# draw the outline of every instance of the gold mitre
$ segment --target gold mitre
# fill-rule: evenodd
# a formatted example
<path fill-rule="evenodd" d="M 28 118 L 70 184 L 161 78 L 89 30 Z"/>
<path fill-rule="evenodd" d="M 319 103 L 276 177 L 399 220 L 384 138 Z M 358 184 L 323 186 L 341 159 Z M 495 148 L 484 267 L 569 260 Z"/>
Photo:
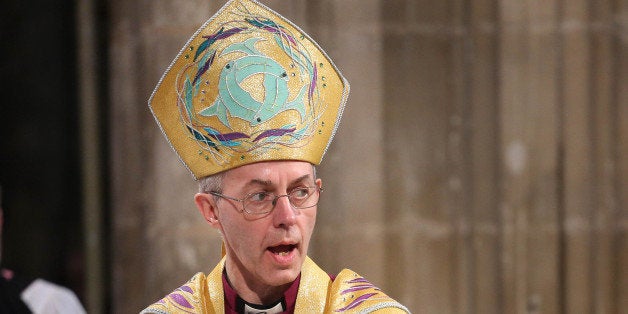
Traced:
<path fill-rule="evenodd" d="M 276 160 L 303 160 L 318 165 L 329 146 L 339 124 L 349 91 L 349 84 L 323 50 L 297 26 L 262 4 L 251 0 L 233 0 L 228 2 L 189 39 L 162 77 L 149 100 L 149 106 L 159 125 L 172 147 L 196 179 L 254 162 Z"/>

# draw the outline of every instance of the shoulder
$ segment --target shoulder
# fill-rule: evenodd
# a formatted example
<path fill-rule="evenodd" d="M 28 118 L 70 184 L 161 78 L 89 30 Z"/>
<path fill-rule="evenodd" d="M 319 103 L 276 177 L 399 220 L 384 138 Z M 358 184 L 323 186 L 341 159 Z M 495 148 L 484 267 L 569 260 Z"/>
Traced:
<path fill-rule="evenodd" d="M 36 313 L 41 313 L 46 312 L 47 309 L 55 309 L 60 313 L 85 313 L 85 310 L 74 292 L 67 288 L 42 279 L 36 279 L 26 288 L 22 291 L 21 296 L 22 300 L 26 303 L 31 310 Z"/>
<path fill-rule="evenodd" d="M 345 269 L 337 275 L 332 284 L 330 291 L 329 305 L 333 312 L 368 313 L 376 312 L 385 313 L 410 313 L 410 311 L 404 306 L 390 297 L 363 277 L 349 269 Z"/>
<path fill-rule="evenodd" d="M 160 300 L 151 305 L 142 311 L 141 314 L 155 313 L 159 314 L 172 313 L 188 313 L 192 312 L 197 313 L 204 313 L 203 310 L 210 301 L 205 298 L 204 289 L 206 285 L 206 275 L 200 272 L 193 276 L 190 280 Z"/>

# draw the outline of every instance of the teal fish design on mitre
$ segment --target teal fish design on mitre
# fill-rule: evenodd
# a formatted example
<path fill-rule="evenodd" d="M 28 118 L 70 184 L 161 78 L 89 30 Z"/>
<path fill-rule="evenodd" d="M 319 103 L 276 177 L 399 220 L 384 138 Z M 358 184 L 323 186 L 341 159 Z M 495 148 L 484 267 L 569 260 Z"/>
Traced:
<path fill-rule="evenodd" d="M 221 72 L 218 83 L 218 96 L 212 105 L 201 110 L 199 114 L 207 117 L 216 116 L 224 125 L 231 127 L 227 116 L 239 118 L 249 122 L 252 127 L 265 122 L 277 115 L 288 110 L 295 110 L 299 112 L 302 123 L 306 114 L 304 99 L 307 89 L 306 83 L 294 99 L 289 100 L 289 90 L 288 86 L 289 76 L 284 68 L 276 61 L 258 51 L 255 47 L 255 43 L 263 39 L 257 38 L 249 38 L 245 42 L 232 44 L 221 52 L 221 56 L 235 52 L 242 52 L 244 56 L 230 61 L 224 67 Z M 256 74 L 263 75 L 264 98 L 261 102 L 256 100 L 253 96 L 242 87 L 242 82 L 251 76 Z"/>

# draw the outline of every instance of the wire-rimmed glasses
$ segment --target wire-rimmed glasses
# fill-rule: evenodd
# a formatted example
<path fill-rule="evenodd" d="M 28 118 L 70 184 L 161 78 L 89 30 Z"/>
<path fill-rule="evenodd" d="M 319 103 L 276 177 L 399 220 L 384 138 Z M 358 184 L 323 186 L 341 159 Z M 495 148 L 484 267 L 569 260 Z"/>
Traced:
<path fill-rule="evenodd" d="M 242 203 L 242 208 L 241 212 L 243 211 L 251 215 L 260 215 L 269 213 L 273 211 L 280 197 L 287 197 L 292 207 L 296 209 L 302 209 L 314 207 L 319 202 L 320 193 L 324 189 L 317 187 L 300 187 L 292 190 L 287 194 L 283 195 L 277 195 L 271 192 L 259 192 L 248 194 L 244 197 L 240 199 L 212 191 L 208 193 L 218 197 L 236 201 Z"/>

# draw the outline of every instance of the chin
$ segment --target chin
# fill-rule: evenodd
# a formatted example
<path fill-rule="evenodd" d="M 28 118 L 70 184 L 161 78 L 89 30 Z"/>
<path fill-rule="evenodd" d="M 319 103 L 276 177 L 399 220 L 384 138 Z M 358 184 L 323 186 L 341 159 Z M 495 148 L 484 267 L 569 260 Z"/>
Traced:
<path fill-rule="evenodd" d="M 275 270 L 273 275 L 269 279 L 267 276 L 268 282 L 271 286 L 280 286 L 292 283 L 295 279 L 299 276 L 301 268 L 300 267 L 297 269 L 291 269 L 293 268 L 287 269 Z"/>

